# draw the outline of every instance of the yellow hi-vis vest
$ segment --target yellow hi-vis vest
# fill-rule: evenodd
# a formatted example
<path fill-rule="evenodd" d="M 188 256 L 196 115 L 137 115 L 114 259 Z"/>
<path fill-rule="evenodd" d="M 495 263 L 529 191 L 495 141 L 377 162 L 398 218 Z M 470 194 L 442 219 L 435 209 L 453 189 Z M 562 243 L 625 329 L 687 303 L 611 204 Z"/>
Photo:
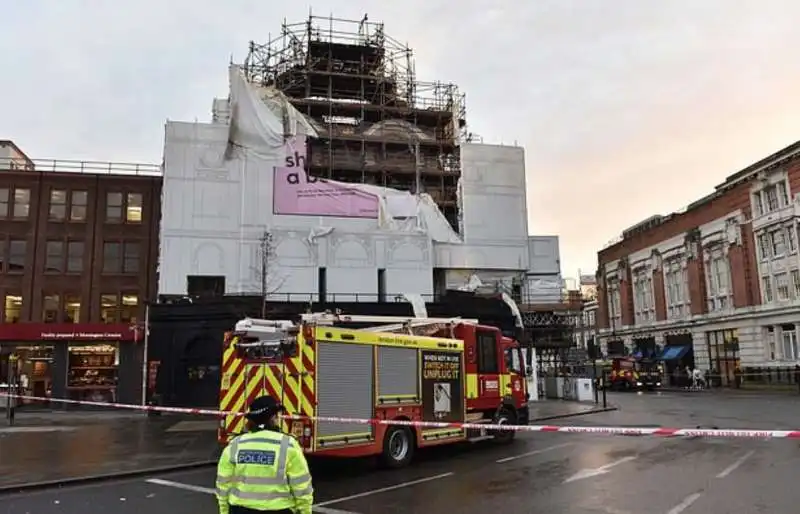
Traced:
<path fill-rule="evenodd" d="M 233 439 L 223 452 L 218 463 L 216 490 L 220 514 L 228 514 L 230 505 L 240 506 L 258 510 L 275 510 L 290 509 L 299 514 L 312 514 L 313 496 L 313 488 L 308 465 L 302 450 L 295 438 L 282 433 L 264 430 L 244 434 Z"/>

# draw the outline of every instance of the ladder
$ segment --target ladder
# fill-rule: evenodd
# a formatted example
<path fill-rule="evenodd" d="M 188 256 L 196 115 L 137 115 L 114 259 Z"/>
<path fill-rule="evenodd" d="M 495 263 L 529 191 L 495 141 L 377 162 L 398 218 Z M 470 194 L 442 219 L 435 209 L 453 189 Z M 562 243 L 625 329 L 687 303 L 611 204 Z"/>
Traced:
<path fill-rule="evenodd" d="M 451 328 L 457 324 L 478 324 L 478 320 L 458 317 L 438 318 L 422 318 L 395 316 L 348 315 L 326 312 L 306 314 L 302 315 L 303 322 L 327 325 L 349 323 L 358 323 L 375 324 L 374 326 L 358 329 L 364 331 L 386 333 L 406 333 L 414 335 L 430 335 L 440 330 Z"/>

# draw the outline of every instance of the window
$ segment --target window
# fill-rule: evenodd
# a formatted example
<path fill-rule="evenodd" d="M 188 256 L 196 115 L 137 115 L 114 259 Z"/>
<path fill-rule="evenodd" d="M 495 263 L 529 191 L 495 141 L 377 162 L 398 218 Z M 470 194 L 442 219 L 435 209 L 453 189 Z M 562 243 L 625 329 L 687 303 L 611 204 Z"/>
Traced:
<path fill-rule="evenodd" d="M 50 273 L 62 273 L 64 270 L 65 255 L 64 250 L 65 250 L 63 241 L 47 241 L 46 245 L 46 249 L 45 272 Z"/>
<path fill-rule="evenodd" d="M 761 260 L 765 260 L 769 259 L 772 255 L 772 243 L 771 245 L 769 234 L 765 233 L 761 233 L 758 237 L 759 252 Z"/>
<path fill-rule="evenodd" d="M 778 257 L 776 256 L 781 256 L 786 252 L 785 243 L 783 230 L 779 229 L 774 231 L 770 233 L 770 238 L 772 249 L 772 255 Z"/>
<path fill-rule="evenodd" d="M 680 318 L 684 315 L 685 307 L 688 302 L 686 270 L 683 267 L 682 261 L 678 258 L 674 258 L 664 263 L 665 296 L 667 307 L 667 317 L 671 319 Z"/>
<path fill-rule="evenodd" d="M 74 294 L 67 294 L 64 299 L 64 310 L 63 321 L 66 323 L 78 323 L 82 320 L 80 316 L 81 310 L 81 299 L 80 295 Z"/>
<path fill-rule="evenodd" d="M 187 294 L 191 297 L 219 297 L 225 294 L 225 276 L 187 276 Z"/>
<path fill-rule="evenodd" d="M 483 330 L 476 330 L 476 340 L 478 348 L 478 374 L 495 374 L 499 372 L 497 353 L 497 340 L 495 332 Z"/>
<path fill-rule="evenodd" d="M 777 192 L 780 202 L 782 206 L 786 206 L 790 204 L 788 191 L 787 186 L 785 181 L 781 181 L 776 184 Z"/>
<path fill-rule="evenodd" d="M 793 223 L 793 225 L 786 227 L 786 245 L 788 248 L 789 253 L 795 253 L 797 250 L 797 236 L 796 227 Z"/>
<path fill-rule="evenodd" d="M 72 191 L 70 207 L 70 222 L 82 222 L 86 221 L 88 200 L 88 191 Z"/>
<path fill-rule="evenodd" d="M 787 360 L 798 360 L 800 357 L 798 354 L 798 349 L 796 328 L 794 324 L 781 325 L 783 358 Z"/>
<path fill-rule="evenodd" d="M 27 256 L 27 241 L 22 239 L 11 239 L 9 245 L 9 254 L 8 271 L 11 273 L 20 273 L 24 270 Z"/>
<path fill-rule="evenodd" d="M 768 303 L 773 301 L 773 297 L 771 280 L 769 276 L 763 276 L 762 279 L 764 298 L 763 297 L 764 302 Z"/>
<path fill-rule="evenodd" d="M 800 299 L 800 270 L 794 269 L 790 273 L 793 286 L 794 296 Z"/>
<path fill-rule="evenodd" d="M 29 217 L 30 207 L 30 189 L 21 189 L 14 189 L 14 195 L 13 218 L 16 219 L 26 219 Z"/>
<path fill-rule="evenodd" d="M 126 222 L 131 223 L 141 223 L 142 219 L 142 210 L 143 198 L 141 193 L 127 193 L 126 218 Z"/>
<path fill-rule="evenodd" d="M 7 188 L 2 188 L 0 191 L 0 218 L 7 218 L 9 214 L 10 194 L 10 190 Z"/>
<path fill-rule="evenodd" d="M 787 273 L 783 272 L 781 273 L 775 274 L 774 278 L 775 280 L 775 287 L 777 295 L 777 300 L 785 300 L 789 299 L 790 295 L 789 281 Z"/>
<path fill-rule="evenodd" d="M 100 313 L 102 322 L 107 323 L 118 323 L 119 305 L 118 294 L 102 294 L 100 299 L 101 305 Z"/>
<path fill-rule="evenodd" d="M 123 263 L 123 273 L 139 273 L 140 257 L 140 252 L 139 243 L 133 242 L 128 242 L 123 245 L 124 258 Z"/>
<path fill-rule="evenodd" d="M 720 248 L 710 250 L 710 259 L 706 261 L 708 267 L 706 275 L 708 304 L 709 311 L 721 310 L 728 307 L 730 292 L 730 273 L 728 260 Z"/>
<path fill-rule="evenodd" d="M 764 193 L 766 196 L 766 202 L 767 212 L 771 212 L 779 208 L 779 204 L 777 191 L 775 186 L 772 186 L 765 188 Z"/>
<path fill-rule="evenodd" d="M 138 295 L 134 294 L 127 294 L 123 293 L 121 296 L 120 322 L 133 323 L 137 322 L 139 304 L 138 299 Z"/>
<path fill-rule="evenodd" d="M 760 216 L 764 214 L 764 206 L 762 198 L 760 193 L 754 193 L 753 196 L 753 201 L 754 209 L 756 216 Z"/>
<path fill-rule="evenodd" d="M 110 192 L 106 194 L 106 222 L 122 222 L 123 204 L 123 195 L 119 192 Z"/>
<path fill-rule="evenodd" d="M 616 277 L 608 279 L 607 292 L 607 298 L 610 328 L 614 329 L 621 326 L 621 309 L 620 286 L 618 279 Z"/>
<path fill-rule="evenodd" d="M 20 321 L 22 313 L 23 303 L 23 297 L 20 295 L 6 294 L 4 300 L 4 305 L 5 309 L 4 320 L 7 323 L 15 323 Z"/>
<path fill-rule="evenodd" d="M 67 199 L 67 190 L 53 189 L 50 192 L 49 219 L 52 221 L 63 221 L 66 219 Z"/>
<path fill-rule="evenodd" d="M 82 273 L 83 269 L 84 241 L 71 241 L 67 243 L 67 273 Z"/>
<path fill-rule="evenodd" d="M 120 273 L 122 268 L 122 244 L 117 242 L 105 242 L 103 249 L 103 273 Z"/>
<path fill-rule="evenodd" d="M 637 323 L 647 322 L 654 318 L 654 307 L 652 283 L 652 277 L 648 268 L 644 268 L 635 272 L 634 279 L 634 290 L 635 294 L 634 303 L 634 312 Z"/>
<path fill-rule="evenodd" d="M 57 323 L 60 310 L 60 296 L 57 294 L 46 294 L 43 299 L 42 310 L 42 321 L 46 323 Z"/>

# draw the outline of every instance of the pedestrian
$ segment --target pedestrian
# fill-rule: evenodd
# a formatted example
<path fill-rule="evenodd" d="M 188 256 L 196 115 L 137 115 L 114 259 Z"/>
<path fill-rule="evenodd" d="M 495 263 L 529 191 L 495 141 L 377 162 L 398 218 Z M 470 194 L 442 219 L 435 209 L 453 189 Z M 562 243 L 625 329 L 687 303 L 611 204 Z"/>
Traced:
<path fill-rule="evenodd" d="M 279 415 L 286 410 L 279 402 L 270 396 L 262 396 L 253 401 L 246 416 L 248 432 L 234 438 L 223 452 L 218 464 L 216 490 L 220 514 L 312 514 L 313 490 L 310 472 L 302 449 L 294 437 L 280 432 L 279 425 Z"/>

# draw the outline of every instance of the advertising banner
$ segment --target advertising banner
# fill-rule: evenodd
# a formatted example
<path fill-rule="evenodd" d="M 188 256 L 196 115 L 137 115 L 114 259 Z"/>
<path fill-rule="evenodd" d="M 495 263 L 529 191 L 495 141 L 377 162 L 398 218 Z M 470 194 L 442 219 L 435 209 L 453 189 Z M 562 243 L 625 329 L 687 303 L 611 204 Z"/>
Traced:
<path fill-rule="evenodd" d="M 465 417 L 465 412 L 462 371 L 462 353 L 457 353 L 422 350 L 422 385 L 423 421 L 452 422 L 463 421 Z"/>
<path fill-rule="evenodd" d="M 377 219 L 379 204 L 378 197 L 343 183 L 336 183 L 308 175 L 306 163 L 307 147 L 304 135 L 288 139 L 285 145 L 285 158 L 284 165 L 274 169 L 273 205 L 273 213 L 279 215 L 301 215 Z"/>

